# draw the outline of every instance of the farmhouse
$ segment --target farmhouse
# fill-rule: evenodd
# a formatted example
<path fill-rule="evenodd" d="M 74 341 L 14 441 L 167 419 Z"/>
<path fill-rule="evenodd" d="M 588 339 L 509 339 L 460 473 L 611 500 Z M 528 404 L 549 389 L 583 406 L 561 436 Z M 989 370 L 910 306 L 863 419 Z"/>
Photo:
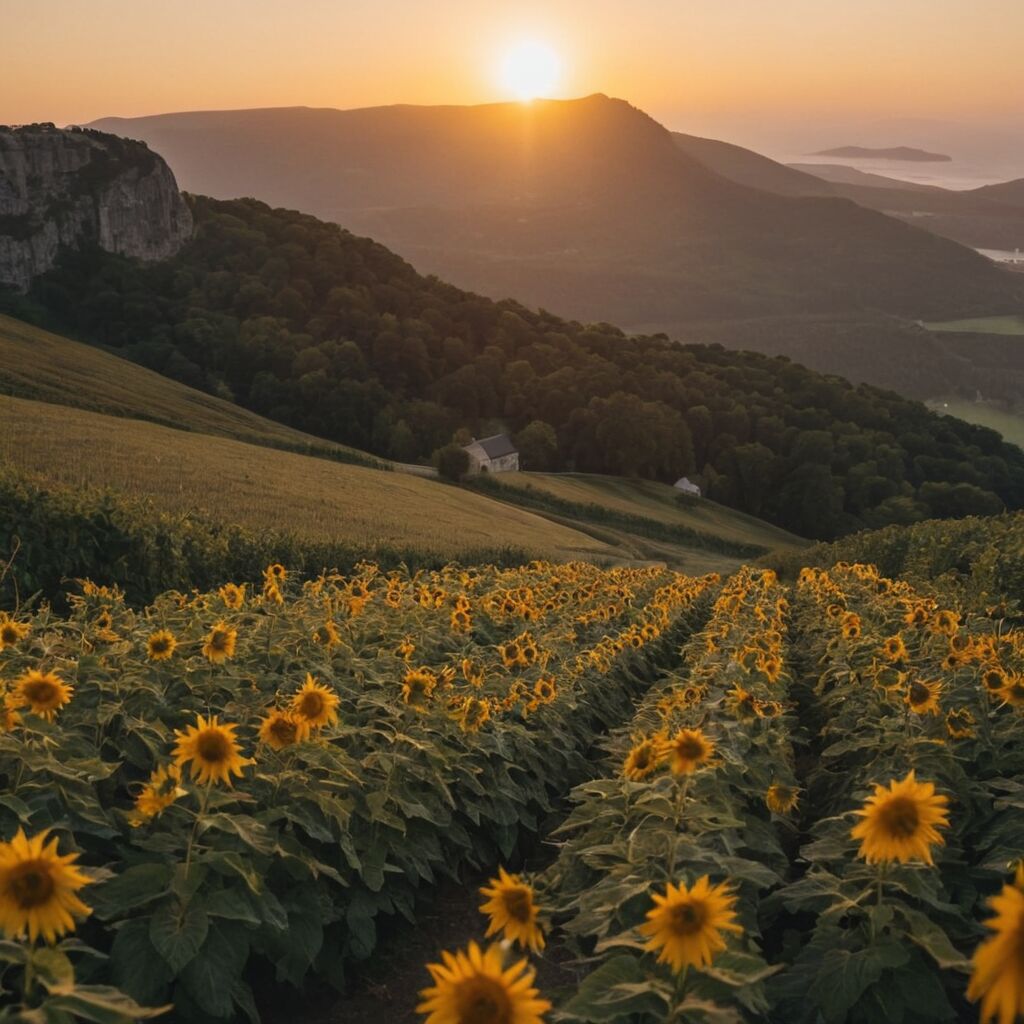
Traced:
<path fill-rule="evenodd" d="M 675 482 L 674 487 L 684 493 L 696 497 L 700 497 L 702 492 L 700 486 L 692 482 L 685 476 Z"/>
<path fill-rule="evenodd" d="M 519 470 L 518 452 L 507 434 L 499 434 L 482 439 L 475 439 L 463 447 L 470 457 L 470 473 L 489 473 Z"/>

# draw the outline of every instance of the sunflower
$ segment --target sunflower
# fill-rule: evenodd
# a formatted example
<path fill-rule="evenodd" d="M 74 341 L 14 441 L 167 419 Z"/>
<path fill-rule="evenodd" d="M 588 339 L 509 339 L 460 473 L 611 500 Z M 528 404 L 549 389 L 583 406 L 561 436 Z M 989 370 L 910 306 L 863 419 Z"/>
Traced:
<path fill-rule="evenodd" d="M 989 666 L 982 671 L 981 678 L 981 682 L 984 689 L 994 698 L 998 697 L 1000 692 L 1006 685 L 1008 678 L 1007 674 L 998 666 Z"/>
<path fill-rule="evenodd" d="M 464 658 L 461 662 L 461 669 L 463 677 L 467 683 L 476 688 L 481 687 L 484 681 L 485 675 L 485 671 L 482 665 L 472 659 Z"/>
<path fill-rule="evenodd" d="M 971 711 L 966 706 L 948 711 L 946 718 L 946 726 L 949 737 L 953 739 L 965 739 L 973 736 L 975 720 Z"/>
<path fill-rule="evenodd" d="M 244 605 L 245 601 L 245 595 L 247 584 L 237 584 L 229 582 L 219 588 L 218 593 L 225 606 L 233 610 L 241 609 Z"/>
<path fill-rule="evenodd" d="M 944 843 L 936 828 L 948 826 L 947 796 L 935 794 L 935 785 L 930 782 L 918 782 L 912 769 L 902 781 L 891 780 L 888 788 L 876 783 L 874 792 L 855 813 L 863 818 L 851 831 L 851 838 L 862 840 L 858 854 L 869 863 L 884 863 L 896 860 L 903 864 L 918 858 L 929 865 L 933 864 L 931 845 Z"/>
<path fill-rule="evenodd" d="M 311 674 L 307 673 L 304 685 L 293 697 L 291 703 L 291 710 L 305 722 L 309 728 L 318 728 L 330 724 L 336 724 L 338 720 L 337 708 L 340 703 L 340 698 L 332 689 L 317 682 Z"/>
<path fill-rule="evenodd" d="M 23 707 L 27 705 L 33 713 L 49 721 L 53 720 L 57 711 L 70 701 L 73 693 L 73 686 L 62 681 L 55 672 L 44 672 L 37 670 L 29 670 L 17 679 L 14 684 L 12 707 Z"/>
<path fill-rule="evenodd" d="M 726 695 L 726 706 L 738 721 L 752 721 L 756 716 L 756 701 L 752 694 L 737 683 Z"/>
<path fill-rule="evenodd" d="M 17 703 L 17 699 L 11 694 L 5 694 L 0 709 L 0 734 L 10 732 L 17 728 L 21 723 L 21 717 L 16 709 Z"/>
<path fill-rule="evenodd" d="M 286 581 L 287 575 L 287 571 L 283 565 L 279 563 L 273 563 L 264 570 L 264 576 L 265 580 L 274 582 L 279 585 Z"/>
<path fill-rule="evenodd" d="M 842 636 L 847 639 L 856 639 L 860 637 L 861 633 L 861 622 L 860 617 L 855 613 L 849 612 L 844 614 L 841 620 L 841 628 Z"/>
<path fill-rule="evenodd" d="M 429 700 L 438 682 L 436 677 L 429 669 L 421 668 L 406 673 L 403 679 L 402 692 L 403 700 L 405 704 L 421 710 Z"/>
<path fill-rule="evenodd" d="M 237 637 L 237 630 L 229 627 L 221 620 L 213 626 L 202 648 L 202 653 L 211 663 L 220 664 L 234 656 Z"/>
<path fill-rule="evenodd" d="M 715 955 L 727 947 L 722 932 L 742 933 L 742 928 L 735 922 L 734 897 L 727 882 L 712 886 L 706 874 L 689 889 L 683 884 L 677 887 L 668 882 L 665 895 L 653 894 L 654 907 L 646 913 L 647 921 L 639 927 L 640 933 L 649 937 L 644 947 L 651 952 L 658 952 L 658 962 L 668 963 L 676 973 L 689 966 L 701 967 L 711 963 Z"/>
<path fill-rule="evenodd" d="M 405 637 L 396 649 L 396 652 L 403 660 L 408 661 L 416 649 L 415 643 L 410 638 Z"/>
<path fill-rule="evenodd" d="M 632 781 L 642 781 L 656 771 L 659 765 L 659 744 L 655 739 L 647 738 L 635 743 L 624 760 L 622 772 L 625 777 Z"/>
<path fill-rule="evenodd" d="M 911 711 L 919 715 L 930 714 L 936 715 L 940 714 L 939 700 L 942 690 L 942 682 L 932 681 L 913 680 L 909 685 L 905 694 L 904 701 Z"/>
<path fill-rule="evenodd" d="M 197 713 L 196 724 L 175 732 L 177 743 L 172 754 L 179 769 L 191 763 L 190 776 L 201 784 L 223 782 L 230 787 L 232 774 L 242 776 L 243 766 L 254 763 L 251 759 L 242 757 L 234 732 L 237 726 L 233 724 L 220 725 L 215 715 L 207 719 Z"/>
<path fill-rule="evenodd" d="M 426 965 L 435 984 L 421 991 L 422 1002 L 417 1006 L 417 1012 L 427 1016 L 426 1024 L 543 1024 L 543 1014 L 551 1008 L 550 1002 L 541 998 L 534 984 L 535 973 L 524 958 L 505 969 L 501 948 L 496 944 L 483 952 L 474 941 L 470 943 L 466 951 L 454 953 L 442 952 L 443 963 Z"/>
<path fill-rule="evenodd" d="M 458 710 L 457 719 L 464 732 L 477 732 L 490 719 L 491 711 L 491 706 L 488 701 L 469 696 L 463 699 Z"/>
<path fill-rule="evenodd" d="M 683 728 L 664 746 L 664 753 L 669 754 L 671 770 L 676 774 L 690 774 L 708 762 L 714 750 L 714 743 L 699 729 L 689 729 Z"/>
<path fill-rule="evenodd" d="M 312 638 L 315 643 L 330 650 L 339 645 L 341 641 L 339 632 L 333 621 L 328 619 L 314 630 L 312 634 Z"/>
<path fill-rule="evenodd" d="M 557 687 L 554 679 L 549 676 L 543 676 L 537 680 L 534 686 L 533 691 L 538 700 L 544 703 L 552 703 L 557 697 Z"/>
<path fill-rule="evenodd" d="M 15 646 L 29 634 L 31 627 L 28 623 L 18 623 L 6 613 L 0 612 L 0 652 L 6 647 Z"/>
<path fill-rule="evenodd" d="M 882 652 L 884 657 L 891 662 L 897 662 L 905 660 L 908 656 L 908 652 L 901 635 L 897 634 L 886 639 L 882 646 Z"/>
<path fill-rule="evenodd" d="M 954 635 L 958 632 L 959 628 L 960 617 L 958 613 L 948 610 L 939 610 L 933 618 L 931 625 L 933 630 L 937 633 L 950 637 Z"/>
<path fill-rule="evenodd" d="M 998 692 L 998 696 L 1003 704 L 1009 704 L 1015 707 L 1021 707 L 1024 703 L 1024 678 L 1018 673 L 1008 676 L 1005 684 Z"/>
<path fill-rule="evenodd" d="M 768 788 L 765 795 L 765 802 L 771 812 L 778 814 L 785 814 L 795 809 L 799 801 L 799 788 L 778 783 L 772 783 Z"/>
<path fill-rule="evenodd" d="M 21 828 L 10 842 L 0 843 L 0 927 L 8 939 L 16 939 L 27 930 L 30 941 L 34 943 L 39 934 L 51 945 L 61 936 L 75 929 L 74 916 L 85 916 L 92 912 L 75 894 L 90 881 L 74 864 L 78 856 L 77 852 L 61 856 L 57 852 L 58 840 L 55 836 L 48 842 L 49 829 L 29 839 Z"/>
<path fill-rule="evenodd" d="M 150 661 L 162 661 L 169 660 L 173 655 L 177 642 L 173 634 L 167 630 L 160 630 L 150 635 L 147 641 L 147 655 Z"/>
<path fill-rule="evenodd" d="M 453 632 L 468 632 L 472 626 L 472 619 L 470 613 L 461 609 L 455 609 L 450 616 L 450 626 Z"/>
<path fill-rule="evenodd" d="M 271 709 L 260 721 L 258 736 L 259 740 L 277 751 L 308 739 L 311 731 L 310 723 L 292 710 Z"/>
<path fill-rule="evenodd" d="M 131 823 L 136 826 L 158 815 L 187 792 L 180 785 L 180 768 L 178 764 L 173 763 L 159 767 L 152 772 L 148 781 L 143 787 L 136 797 Z"/>
<path fill-rule="evenodd" d="M 534 890 L 517 875 L 511 875 L 499 866 L 499 876 L 490 880 L 488 886 L 480 888 L 480 894 L 489 899 L 478 908 L 491 919 L 485 936 L 489 938 L 500 932 L 506 940 L 518 943 L 522 949 L 538 953 L 544 948 L 545 940 L 537 921 L 538 911 L 534 901 Z"/>
<path fill-rule="evenodd" d="M 973 957 L 973 972 L 967 990 L 967 996 L 972 1002 L 981 999 L 981 1024 L 998 1018 L 999 1024 L 1011 1024 L 1024 1013 L 1024 867 L 1018 865 L 1014 885 L 1003 885 L 1002 892 L 989 901 L 994 914 L 985 924 L 994 934 L 979 945 Z"/>

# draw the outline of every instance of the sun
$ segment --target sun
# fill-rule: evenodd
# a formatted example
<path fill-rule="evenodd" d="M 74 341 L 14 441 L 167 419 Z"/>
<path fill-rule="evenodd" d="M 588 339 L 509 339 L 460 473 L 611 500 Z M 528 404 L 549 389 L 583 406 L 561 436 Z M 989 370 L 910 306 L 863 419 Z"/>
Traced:
<path fill-rule="evenodd" d="M 561 73 L 561 59 L 549 44 L 535 40 L 526 40 L 516 44 L 506 52 L 501 62 L 500 77 L 503 86 L 519 100 L 526 102 L 541 96 L 549 95 L 557 84 Z"/>

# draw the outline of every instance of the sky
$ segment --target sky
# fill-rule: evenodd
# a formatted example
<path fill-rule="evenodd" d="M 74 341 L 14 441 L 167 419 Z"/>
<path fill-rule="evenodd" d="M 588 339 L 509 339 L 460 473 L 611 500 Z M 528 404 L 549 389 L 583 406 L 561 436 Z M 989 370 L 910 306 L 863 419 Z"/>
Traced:
<path fill-rule="evenodd" d="M 0 0 L 3 59 L 0 63 L 0 123 L 83 123 L 108 115 L 128 116 L 184 110 L 301 105 L 347 108 L 392 103 L 478 103 L 512 98 L 500 77 L 503 54 L 522 40 L 541 40 L 558 54 L 562 73 L 551 94 L 568 98 L 600 92 L 627 99 L 671 128 L 727 137 L 775 134 L 777 149 L 796 144 L 811 124 L 824 145 L 848 142 L 839 128 L 897 118 L 903 123 L 940 120 L 995 129 L 1024 122 L 1024 0 L 449 0 Z M 834 125 L 835 138 L 820 135 Z"/>

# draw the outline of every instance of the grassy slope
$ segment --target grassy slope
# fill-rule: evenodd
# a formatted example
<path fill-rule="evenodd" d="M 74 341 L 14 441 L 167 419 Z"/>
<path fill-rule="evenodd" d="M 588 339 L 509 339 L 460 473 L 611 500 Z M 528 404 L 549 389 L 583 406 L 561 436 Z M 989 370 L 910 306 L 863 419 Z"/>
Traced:
<path fill-rule="evenodd" d="M 803 540 L 788 532 L 742 512 L 705 500 L 682 506 L 677 500 L 678 493 L 670 486 L 657 482 L 587 474 L 544 474 L 523 472 L 501 476 L 500 483 L 516 487 L 531 487 L 568 501 L 598 505 L 611 511 L 640 516 L 668 525 L 684 527 L 728 541 L 757 545 L 767 548 L 793 547 L 803 544 Z"/>
<path fill-rule="evenodd" d="M 102 414 L 18 398 L 0 397 L 0 459 L 55 484 L 72 487 L 105 486 L 154 499 L 160 506 L 173 511 L 200 510 L 256 529 L 287 530 L 313 540 L 343 540 L 372 547 L 385 544 L 420 547 L 455 559 L 464 550 L 512 545 L 548 558 L 617 558 L 621 552 L 598 540 L 525 511 L 419 477 L 356 466 L 137 421 L 128 430 L 124 421 Z"/>
<path fill-rule="evenodd" d="M 312 451 L 329 456 L 363 459 L 368 457 L 344 446 L 312 436 L 260 416 L 223 399 L 201 392 L 110 353 L 45 331 L 15 319 L 0 315 L 0 393 L 135 419 L 141 419 L 175 428 L 274 447 Z"/>

